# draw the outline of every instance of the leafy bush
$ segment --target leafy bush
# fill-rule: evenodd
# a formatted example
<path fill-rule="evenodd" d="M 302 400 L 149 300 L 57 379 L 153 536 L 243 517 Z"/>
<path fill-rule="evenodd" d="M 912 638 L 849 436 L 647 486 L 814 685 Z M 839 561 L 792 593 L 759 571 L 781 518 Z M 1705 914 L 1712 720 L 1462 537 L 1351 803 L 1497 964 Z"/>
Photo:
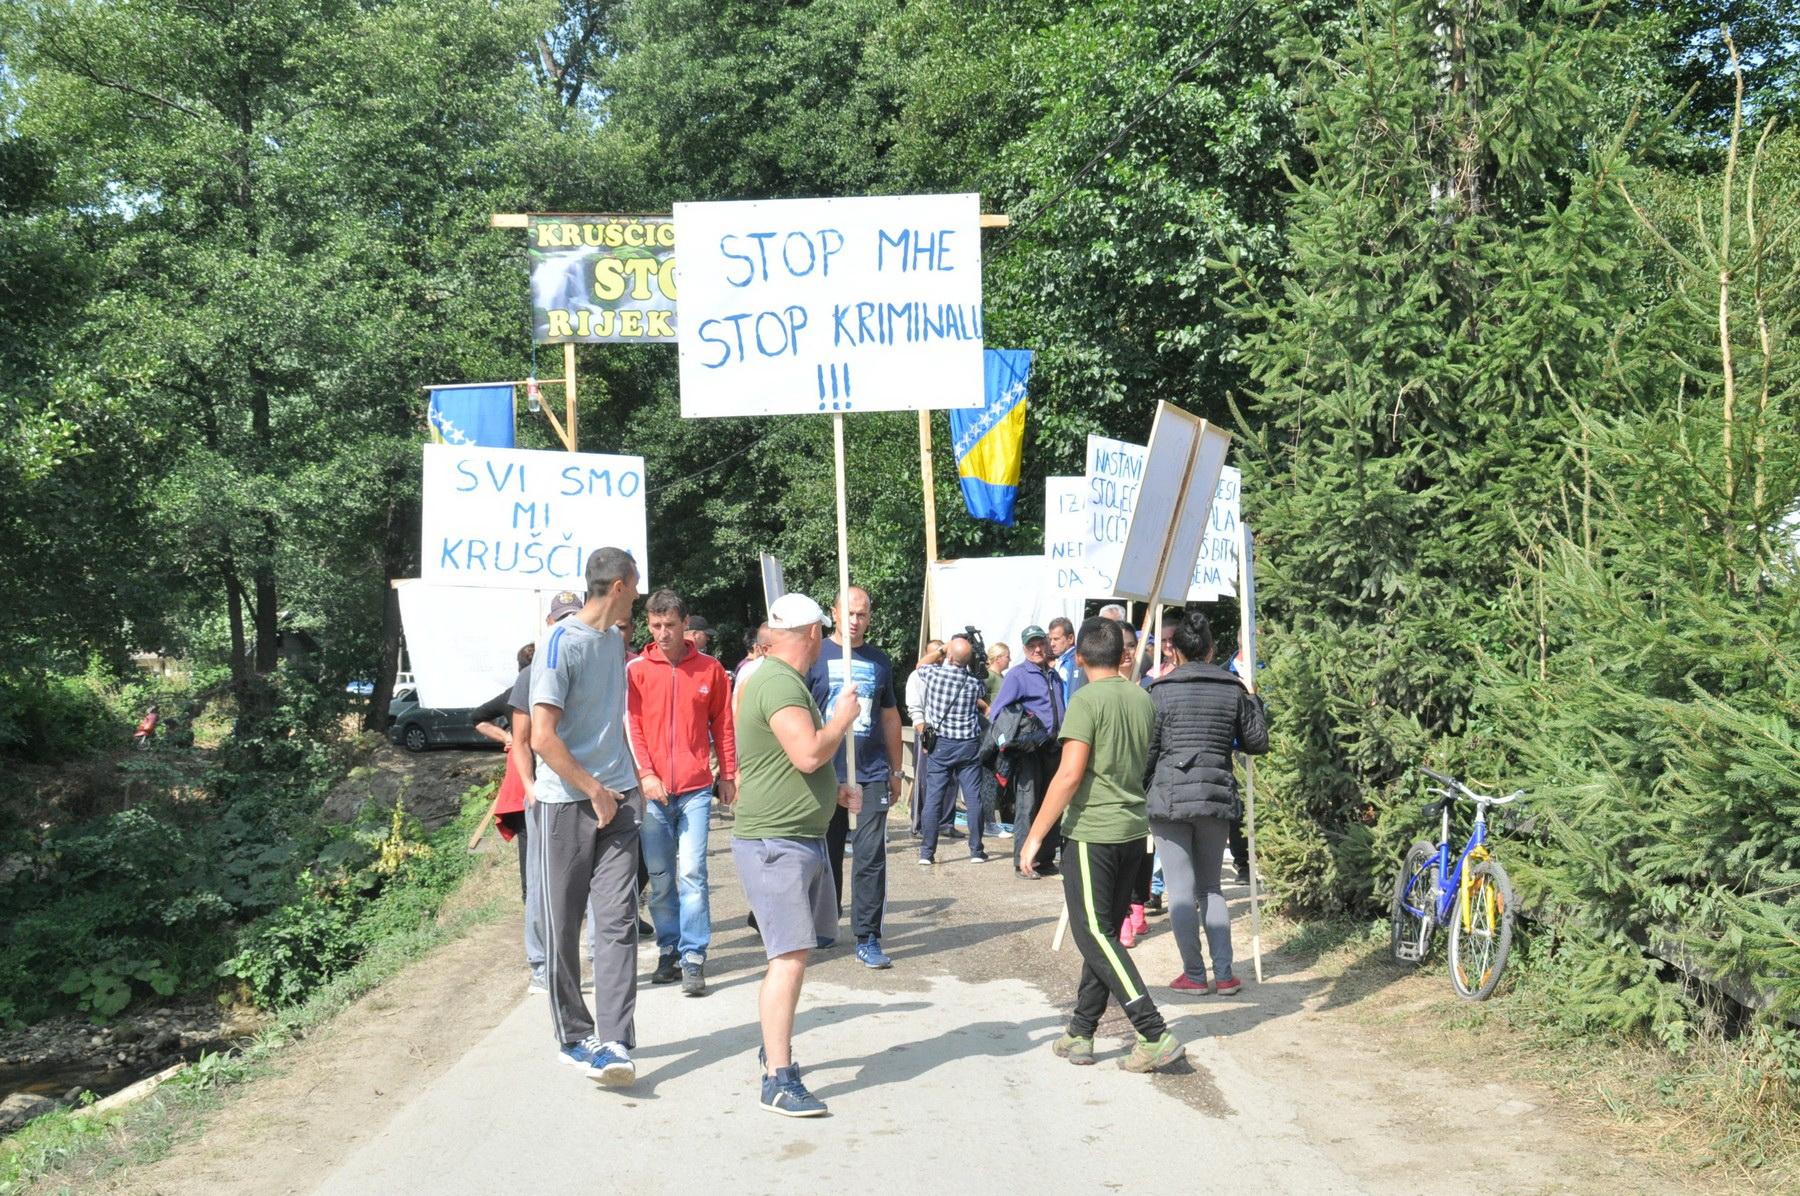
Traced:
<path fill-rule="evenodd" d="M 361 952 L 352 928 L 359 899 L 342 887 L 323 883 L 309 871 L 301 874 L 298 894 L 294 900 L 263 919 L 244 935 L 239 953 L 221 967 L 221 974 L 237 978 L 259 1005 L 270 1008 L 293 1003 L 352 964 Z"/>
<path fill-rule="evenodd" d="M 426 840 L 418 838 L 418 827 L 397 801 L 384 828 L 353 836 L 360 847 L 361 867 L 341 869 L 331 881 L 303 872 L 299 897 L 261 919 L 243 934 L 237 954 L 220 968 L 220 974 L 237 978 L 257 1004 L 272 1009 L 295 1004 L 346 971 L 383 941 L 415 931 L 436 915 L 443 901 L 469 871 L 472 857 L 461 847 L 475 821 L 485 816 L 495 787 L 491 782 L 465 792 L 463 815 Z"/>
<path fill-rule="evenodd" d="M 126 714 L 109 700 L 109 691 L 117 691 L 97 666 L 91 666 L 88 672 L 79 676 L 19 675 L 0 677 L 0 757 L 12 757 L 30 762 L 53 762 L 79 759 L 125 746 L 137 716 Z"/>

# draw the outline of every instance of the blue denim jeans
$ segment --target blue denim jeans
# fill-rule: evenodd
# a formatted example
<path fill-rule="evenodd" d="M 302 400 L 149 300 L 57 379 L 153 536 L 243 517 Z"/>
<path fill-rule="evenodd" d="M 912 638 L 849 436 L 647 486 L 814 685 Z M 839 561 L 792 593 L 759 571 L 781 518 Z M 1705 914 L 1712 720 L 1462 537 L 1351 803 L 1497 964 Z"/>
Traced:
<path fill-rule="evenodd" d="M 707 857 L 708 825 L 714 795 L 710 787 L 670 796 L 666 802 L 646 801 L 641 837 L 643 853 L 651 884 L 650 908 L 660 955 L 678 954 L 682 959 L 703 962 L 711 939 Z"/>

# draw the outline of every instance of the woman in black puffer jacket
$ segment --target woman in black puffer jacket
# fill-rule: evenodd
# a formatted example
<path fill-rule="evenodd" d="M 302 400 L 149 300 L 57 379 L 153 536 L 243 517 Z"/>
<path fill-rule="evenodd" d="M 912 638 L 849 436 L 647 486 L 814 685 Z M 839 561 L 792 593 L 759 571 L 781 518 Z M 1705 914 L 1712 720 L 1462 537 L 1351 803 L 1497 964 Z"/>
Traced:
<path fill-rule="evenodd" d="M 1262 755 L 1269 747 L 1263 704 L 1229 672 L 1211 663 L 1214 639 L 1204 614 L 1189 613 L 1172 635 L 1176 667 L 1149 687 L 1156 711 L 1146 774 L 1147 812 L 1162 858 L 1166 899 L 1170 920 L 1183 962 L 1183 974 L 1170 984 L 1178 991 L 1232 993 L 1242 986 L 1233 975 L 1229 910 L 1221 889 L 1221 866 L 1230 823 L 1239 814 L 1240 803 L 1232 760 L 1233 750 Z M 1213 983 L 1209 984 L 1199 938 L 1202 897 L 1206 932 L 1213 965 Z"/>

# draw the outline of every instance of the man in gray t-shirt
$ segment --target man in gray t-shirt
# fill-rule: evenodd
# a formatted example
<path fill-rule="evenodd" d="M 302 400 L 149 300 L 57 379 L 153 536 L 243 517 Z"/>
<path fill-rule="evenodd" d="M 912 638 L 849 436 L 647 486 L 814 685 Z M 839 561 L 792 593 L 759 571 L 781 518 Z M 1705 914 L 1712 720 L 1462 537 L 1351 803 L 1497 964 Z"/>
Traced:
<path fill-rule="evenodd" d="M 580 768 L 610 789 L 623 791 L 635 788 L 638 777 L 626 734 L 625 639 L 619 630 L 609 625 L 603 630 L 588 626 L 578 614 L 565 618 L 552 629 L 532 664 L 531 704 L 557 707 L 562 712 L 556 733 Z M 586 801 L 587 795 L 572 788 L 554 769 L 546 769 L 541 754 L 537 773 L 536 797 L 539 802 L 558 803 Z"/>
<path fill-rule="evenodd" d="M 555 625 L 535 654 L 531 676 L 531 746 L 536 755 L 535 800 L 530 807 L 543 906 L 549 1004 L 562 1058 L 606 1086 L 632 1084 L 638 924 L 635 896 L 643 803 L 625 730 L 626 690 L 623 637 L 614 625 L 629 617 L 637 595 L 638 569 L 627 552 L 603 547 L 586 561 L 587 598 L 580 611 Z M 582 997 L 579 931 L 584 908 L 593 922 L 594 1015 Z"/>

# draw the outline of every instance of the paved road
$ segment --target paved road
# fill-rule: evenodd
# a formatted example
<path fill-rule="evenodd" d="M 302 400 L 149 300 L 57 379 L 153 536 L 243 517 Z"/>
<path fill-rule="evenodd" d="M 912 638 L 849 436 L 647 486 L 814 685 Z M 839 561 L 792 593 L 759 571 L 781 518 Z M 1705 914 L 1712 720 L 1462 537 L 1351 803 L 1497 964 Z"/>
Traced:
<path fill-rule="evenodd" d="M 463 1041 L 432 1045 L 454 1061 L 393 1101 L 386 1125 L 363 1124 L 317 1190 L 328 1193 L 649 1192 L 784 1193 L 823 1185 L 866 1193 L 985 1190 L 1062 1193 L 1225 1189 L 1272 1193 L 1429 1192 L 1470 1185 L 1497 1192 L 1653 1190 L 1642 1172 L 1563 1127 L 1541 1096 L 1462 1069 L 1461 1074 L 1396 1061 L 1363 1011 L 1385 999 L 1417 1001 L 1421 979 L 1387 968 L 1352 985 L 1291 958 L 1271 957 L 1266 982 L 1234 998 L 1176 998 L 1162 985 L 1179 970 L 1164 918 L 1135 954 L 1190 1058 L 1172 1074 L 1133 1076 L 1115 1066 L 1130 1042 L 1129 1025 L 1114 1011 L 1101 1026 L 1101 1064 L 1084 1070 L 1052 1057 L 1078 966 L 1072 947 L 1052 956 L 1048 946 L 1061 899 L 1058 881 L 1020 882 L 1001 856 L 985 867 L 959 860 L 953 843 L 933 869 L 915 867 L 907 840 L 890 843 L 889 972 L 866 971 L 843 946 L 823 954 L 810 972 L 796 1033 L 796 1054 L 833 1116 L 813 1121 L 781 1119 L 758 1109 L 756 995 L 763 955 L 747 928 L 725 826 L 715 825 L 710 853 L 716 926 L 708 997 L 686 999 L 673 987 L 640 986 L 638 1084 L 627 1090 L 603 1090 L 556 1058 L 543 999 L 524 994 L 522 967 L 497 1019 Z M 1247 945 L 1242 889 L 1234 891 L 1241 949 Z M 1434 1103 L 1429 1129 L 1421 1128 L 1422 1092 Z M 647 946 L 640 959 L 646 977 L 655 957 Z"/>

